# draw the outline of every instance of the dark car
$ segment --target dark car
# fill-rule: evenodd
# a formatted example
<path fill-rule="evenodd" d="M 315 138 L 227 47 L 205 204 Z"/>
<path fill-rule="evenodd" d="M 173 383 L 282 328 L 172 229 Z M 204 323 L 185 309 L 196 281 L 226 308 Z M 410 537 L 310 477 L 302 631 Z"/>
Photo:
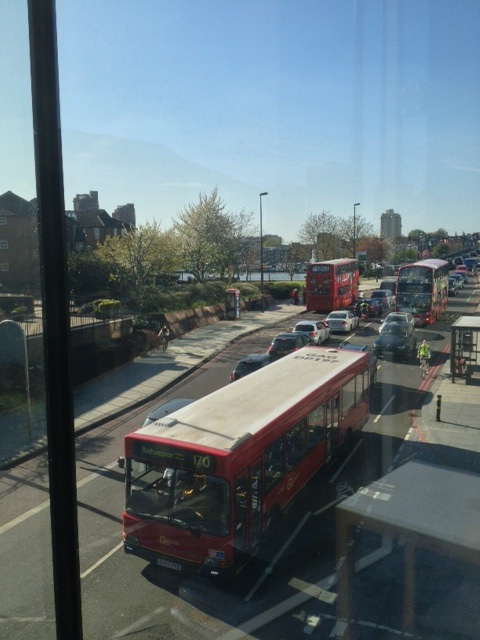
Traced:
<path fill-rule="evenodd" d="M 142 427 L 147 425 L 176 411 L 181 408 L 195 401 L 191 398 L 178 397 L 169 400 L 163 403 L 150 412 L 142 425 Z"/>
<path fill-rule="evenodd" d="M 450 277 L 448 279 L 448 295 L 451 296 L 456 296 L 459 290 L 459 284 L 456 278 Z"/>
<path fill-rule="evenodd" d="M 397 280 L 392 278 L 393 279 L 383 280 L 381 283 L 379 289 L 383 290 L 387 290 L 390 291 L 393 296 L 396 296 L 397 288 Z"/>
<path fill-rule="evenodd" d="M 230 381 L 235 381 L 267 365 L 272 361 L 269 354 L 261 353 L 263 354 L 251 354 L 239 360 L 235 368 L 230 376 Z"/>
<path fill-rule="evenodd" d="M 378 355 L 390 355 L 396 359 L 406 360 L 415 352 L 417 345 L 417 338 L 415 330 L 410 323 L 402 323 L 392 322 L 387 324 L 374 342 L 373 346 L 374 352 Z"/>
<path fill-rule="evenodd" d="M 372 386 L 376 383 L 377 367 L 377 356 L 376 354 L 369 345 L 364 345 L 352 344 L 348 342 L 344 342 L 339 345 L 339 348 L 359 352 L 368 352 L 370 355 L 369 374 L 370 372 L 370 385 Z"/>
<path fill-rule="evenodd" d="M 370 299 L 377 299 L 382 301 L 383 307 L 383 311 L 389 313 L 393 309 L 395 302 L 394 297 L 390 291 L 386 289 L 378 289 L 371 292 Z"/>
<path fill-rule="evenodd" d="M 274 337 L 267 353 L 270 355 L 271 359 L 277 359 L 300 349 L 309 343 L 309 338 L 304 334 L 299 332 L 297 333 L 282 333 Z"/>

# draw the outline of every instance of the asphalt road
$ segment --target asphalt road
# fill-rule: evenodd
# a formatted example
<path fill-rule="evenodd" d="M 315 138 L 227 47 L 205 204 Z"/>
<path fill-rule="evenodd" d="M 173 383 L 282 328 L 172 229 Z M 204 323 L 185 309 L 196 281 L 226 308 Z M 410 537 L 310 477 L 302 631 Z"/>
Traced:
<path fill-rule="evenodd" d="M 265 351 L 274 334 L 290 328 L 290 324 L 266 330 L 240 340 L 160 399 L 79 438 L 77 444 L 78 506 L 84 637 L 89 640 L 126 637 L 140 640 L 163 638 L 221 638 L 234 625 L 247 621 L 248 630 L 262 629 L 262 637 L 289 640 L 316 632 L 314 637 L 329 637 L 336 627 L 334 587 L 335 563 L 335 528 L 333 506 L 344 496 L 382 476 L 398 457 L 402 442 L 412 426 L 411 412 L 422 403 L 428 388 L 420 391 L 421 379 L 417 362 L 401 363 L 380 360 L 377 383 L 372 394 L 370 420 L 350 457 L 312 480 L 290 511 L 273 539 L 228 588 L 200 580 L 191 580 L 165 570 L 153 569 L 140 559 L 124 555 L 121 543 L 121 513 L 123 501 L 123 473 L 116 466 L 116 459 L 122 452 L 123 435 L 139 426 L 152 407 L 172 396 L 199 397 L 230 381 L 229 376 L 237 360 L 248 353 Z M 54 620 L 50 549 L 47 459 L 40 456 L 2 474 L 1 485 L 0 545 L 4 562 L 0 576 L 2 603 L 0 610 L 0 638 L 17 640 L 54 638 Z M 467 289 L 464 294 L 453 300 L 444 319 L 434 327 L 418 330 L 420 340 L 427 337 L 439 359 L 449 337 L 449 325 L 458 314 L 469 309 Z M 353 342 L 371 344 L 379 328 L 375 321 L 347 338 Z M 315 599 L 304 594 L 310 584 L 321 590 Z M 331 340 L 332 345 L 344 340 L 345 336 L 334 335 Z"/>

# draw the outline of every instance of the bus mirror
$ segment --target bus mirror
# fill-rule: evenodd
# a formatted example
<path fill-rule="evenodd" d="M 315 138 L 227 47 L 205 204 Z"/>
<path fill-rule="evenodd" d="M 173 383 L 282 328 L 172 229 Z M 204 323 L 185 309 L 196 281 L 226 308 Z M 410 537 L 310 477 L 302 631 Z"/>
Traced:
<path fill-rule="evenodd" d="M 117 460 L 117 464 L 120 469 L 124 469 L 125 467 L 125 461 L 124 457 L 120 456 Z"/>

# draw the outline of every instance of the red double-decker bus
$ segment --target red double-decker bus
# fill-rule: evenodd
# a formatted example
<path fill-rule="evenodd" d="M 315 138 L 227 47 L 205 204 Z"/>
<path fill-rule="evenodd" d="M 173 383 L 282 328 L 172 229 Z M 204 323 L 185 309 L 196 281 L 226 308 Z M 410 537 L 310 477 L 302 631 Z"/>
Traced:
<path fill-rule="evenodd" d="M 344 309 L 356 302 L 359 297 L 359 268 L 358 261 L 354 259 L 338 259 L 308 264 L 306 276 L 306 306 L 308 311 L 316 311 L 329 312 L 333 310 Z"/>
<path fill-rule="evenodd" d="M 427 259 L 410 264 L 403 265 L 399 268 L 397 280 L 396 310 L 411 313 L 417 325 L 424 326 L 433 324 L 446 309 L 448 302 L 448 284 L 449 266 L 447 261 L 436 259 Z"/>
<path fill-rule="evenodd" d="M 254 552 L 275 520 L 316 472 L 333 461 L 351 440 L 352 434 L 367 422 L 369 407 L 369 353 L 308 346 L 220 389 L 125 437 L 126 500 L 123 515 L 124 550 L 159 565 L 179 572 L 189 568 L 203 569 L 212 574 L 227 573 L 235 567 L 239 558 Z"/>

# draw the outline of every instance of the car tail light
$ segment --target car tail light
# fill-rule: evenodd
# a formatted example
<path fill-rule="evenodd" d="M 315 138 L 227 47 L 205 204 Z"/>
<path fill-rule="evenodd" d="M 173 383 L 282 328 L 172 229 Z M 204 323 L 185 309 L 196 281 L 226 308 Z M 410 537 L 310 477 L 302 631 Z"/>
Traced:
<path fill-rule="evenodd" d="M 346 321 L 342 321 L 342 326 L 346 326 L 347 324 L 347 322 Z"/>
<path fill-rule="evenodd" d="M 315 335 L 316 335 L 314 331 L 311 331 L 309 334 L 310 337 L 315 337 Z"/>
<path fill-rule="evenodd" d="M 230 380 L 233 381 L 234 381 L 238 378 L 237 377 L 235 372 L 232 372 L 230 376 Z"/>

